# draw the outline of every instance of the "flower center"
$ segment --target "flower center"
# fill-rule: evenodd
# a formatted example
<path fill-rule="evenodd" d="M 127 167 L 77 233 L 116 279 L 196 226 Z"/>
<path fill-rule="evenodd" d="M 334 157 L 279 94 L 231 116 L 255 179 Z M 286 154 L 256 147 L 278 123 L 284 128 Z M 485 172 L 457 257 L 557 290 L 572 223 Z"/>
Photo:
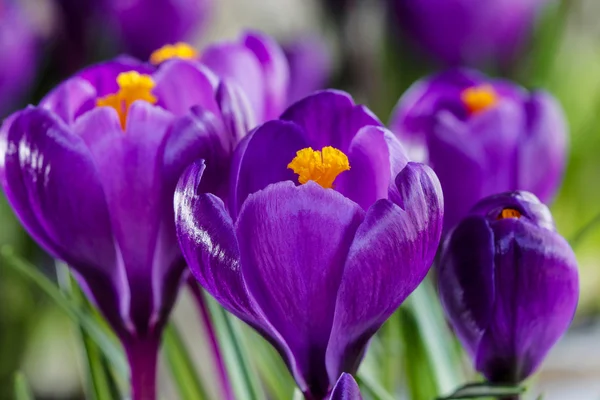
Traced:
<path fill-rule="evenodd" d="M 96 104 L 99 107 L 105 106 L 114 108 L 117 111 L 122 128 L 125 129 L 128 113 L 131 106 L 135 101 L 140 100 L 153 104 L 157 103 L 157 99 L 151 92 L 155 85 L 155 83 L 150 75 L 144 75 L 134 71 L 130 71 L 119 74 L 117 78 L 119 89 L 117 93 L 111 94 L 97 99 Z"/>
<path fill-rule="evenodd" d="M 168 44 L 153 52 L 150 57 L 150 62 L 155 65 L 157 65 L 165 61 L 173 58 L 190 59 L 194 59 L 198 57 L 198 53 L 193 47 L 186 43 L 180 42 L 175 44 Z"/>
<path fill-rule="evenodd" d="M 324 188 L 332 188 L 333 183 L 339 174 L 350 169 L 348 157 L 341 151 L 331 146 L 326 146 L 320 151 L 315 151 L 310 147 L 299 150 L 293 160 L 286 166 L 298 175 L 298 180 L 300 184 L 304 184 L 311 180 L 319 184 Z"/>
<path fill-rule="evenodd" d="M 510 208 L 504 208 L 500 213 L 497 218 L 497 220 L 508 219 L 512 218 L 517 219 L 519 219 L 522 215 L 518 210 Z"/>
<path fill-rule="evenodd" d="M 491 85 L 479 85 L 481 86 L 476 86 L 465 89 L 461 94 L 461 99 L 467 110 L 470 115 L 476 114 L 489 109 L 497 104 L 499 100 L 497 93 Z"/>

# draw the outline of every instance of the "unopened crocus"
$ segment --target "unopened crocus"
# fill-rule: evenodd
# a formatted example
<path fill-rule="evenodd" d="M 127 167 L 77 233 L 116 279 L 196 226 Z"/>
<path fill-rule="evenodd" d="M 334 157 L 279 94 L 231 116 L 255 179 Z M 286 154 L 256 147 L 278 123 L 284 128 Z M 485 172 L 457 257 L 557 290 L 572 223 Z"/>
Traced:
<path fill-rule="evenodd" d="M 412 157 L 428 163 L 435 171 L 441 182 L 445 199 L 445 232 L 463 218 L 475 203 L 484 197 L 505 191 L 524 190 L 530 191 L 546 203 L 551 201 L 563 177 L 567 150 L 567 130 L 563 112 L 557 101 L 549 94 L 543 91 L 530 92 L 508 81 L 488 78 L 472 70 L 451 70 L 415 83 L 400 100 L 392 117 L 391 128 L 407 146 Z"/>
<path fill-rule="evenodd" d="M 32 82 L 36 68 L 38 39 L 33 24 L 20 3 L 10 0 L 0 0 L 0 57 L 1 61 L 0 66 L 0 119 L 19 106 Z"/>
<path fill-rule="evenodd" d="M 216 42 L 199 51 L 185 43 L 175 43 L 166 45 L 154 51 L 149 58 L 150 62 L 155 65 L 160 65 L 166 60 L 175 58 L 199 61 L 222 79 L 240 87 L 252 111 L 254 119 L 250 123 L 252 129 L 257 124 L 276 118 L 283 112 L 288 102 L 289 78 L 289 67 L 284 52 L 274 39 L 264 34 L 254 31 L 249 31 L 242 34 L 237 40 Z"/>
<path fill-rule="evenodd" d="M 335 385 L 329 400 L 363 400 L 358 385 L 354 379 L 351 375 L 347 373 L 343 373 L 340 377 Z"/>
<path fill-rule="evenodd" d="M 164 45 L 193 39 L 193 35 L 206 25 L 213 4 L 213 0 L 101 0 L 100 15 L 110 27 L 114 28 L 118 40 L 126 52 L 141 59 L 145 59 L 155 50 Z"/>
<path fill-rule="evenodd" d="M 12 115 L 3 125 L 0 134 L 0 182 L 10 204 L 27 231 L 45 250 L 71 267 L 83 289 L 98 307 L 121 340 L 130 361 L 133 399 L 155 399 L 155 367 L 161 333 L 186 272 L 185 263 L 177 243 L 174 222 L 173 195 L 178 178 L 187 165 L 201 157 L 208 167 L 202 190 L 218 193 L 228 177 L 229 163 L 238 132 L 227 128 L 238 125 L 234 92 L 206 69 L 180 60 L 171 60 L 155 71 L 148 66 L 129 59 L 120 59 L 90 67 L 60 85 L 44 98 L 38 107 L 29 107 Z"/>
<path fill-rule="evenodd" d="M 535 26 L 536 19 L 549 1 L 543 0 L 387 0 L 392 13 L 394 28 L 402 32 L 425 53 L 441 63 L 451 66 L 474 66 L 497 65 L 505 66 L 511 63 L 530 38 Z"/>
<path fill-rule="evenodd" d="M 355 105 L 349 95 L 335 91 L 323 91 L 310 96 L 291 106 L 279 120 L 270 121 L 258 127 L 241 142 L 234 155 L 228 208 L 218 197 L 202 192 L 204 165 L 198 162 L 183 174 L 175 195 L 176 222 L 180 246 L 193 274 L 202 286 L 228 310 L 253 327 L 273 344 L 284 358 L 300 389 L 308 400 L 321 400 L 328 396 L 342 372 L 355 373 L 371 337 L 424 278 L 432 262 L 441 233 L 443 210 L 441 188 L 433 172 L 423 164 L 409 162 L 397 140 L 365 107 Z"/>
<path fill-rule="evenodd" d="M 514 384 L 521 382 L 535 371 L 551 348 L 567 329 L 574 315 L 578 299 L 578 275 L 575 255 L 566 240 L 557 232 L 549 210 L 533 194 L 526 192 L 509 192 L 488 197 L 479 202 L 451 233 L 444 245 L 439 266 L 439 291 L 446 313 L 460 340 L 470 356 L 476 369 L 492 382 Z"/>

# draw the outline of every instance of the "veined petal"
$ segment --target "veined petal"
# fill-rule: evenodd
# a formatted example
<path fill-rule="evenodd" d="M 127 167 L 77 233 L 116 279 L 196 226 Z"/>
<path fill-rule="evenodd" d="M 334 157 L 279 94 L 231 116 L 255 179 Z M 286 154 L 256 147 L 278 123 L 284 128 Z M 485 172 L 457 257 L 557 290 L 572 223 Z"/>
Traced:
<path fill-rule="evenodd" d="M 348 151 L 351 141 L 360 129 L 368 125 L 382 126 L 381 122 L 364 106 L 355 105 L 350 95 L 344 92 L 335 90 L 325 90 L 306 97 L 289 107 L 282 115 L 281 119 L 295 122 L 304 130 L 307 141 L 314 148 L 319 150 L 326 146 L 332 146 L 344 152 Z"/>
<path fill-rule="evenodd" d="M 128 292 L 123 271 L 119 265 L 114 246 L 114 239 L 106 201 L 99 175 L 90 153 L 82 139 L 70 132 L 64 122 L 48 111 L 38 108 L 28 108 L 18 114 L 2 141 L 6 140 L 6 151 L 0 152 L 4 171 L 3 189 L 8 200 L 26 229 L 42 247 L 55 257 L 67 262 L 87 281 L 99 307 L 117 331 L 123 328 L 122 317 L 124 313 L 122 301 L 127 301 Z"/>
<path fill-rule="evenodd" d="M 393 178 L 402 170 L 408 161 L 402 146 L 393 134 L 383 127 L 375 126 L 366 126 L 359 131 L 352 141 L 347 155 L 350 163 L 350 170 L 339 175 L 335 182 L 335 189 L 357 203 L 366 211 L 376 200 L 388 197 L 388 190 Z"/>
<path fill-rule="evenodd" d="M 408 163 L 395 180 L 401 200 L 399 207 L 388 200 L 379 200 L 368 210 L 364 221 L 359 227 L 349 252 L 338 295 L 333 326 L 327 352 L 327 368 L 330 380 L 334 380 L 343 372 L 355 373 L 369 339 L 425 277 L 433 261 L 441 235 L 443 208 L 440 185 L 433 172 L 423 164 Z"/>
<path fill-rule="evenodd" d="M 495 257 L 495 282 L 496 296 L 493 315 L 480 343 L 475 360 L 476 368 L 489 379 L 496 382 L 520 382 L 534 371 L 550 349 L 568 328 L 575 311 L 578 299 L 578 280 L 576 259 L 567 242 L 557 234 L 544 228 L 540 228 L 523 219 L 505 219 L 491 223 L 495 236 L 504 239 L 497 246 Z"/>
<path fill-rule="evenodd" d="M 338 380 L 331 394 L 330 400 L 362 400 L 362 398 L 359 387 L 354 379 L 351 375 L 347 373 L 343 373 Z"/>
<path fill-rule="evenodd" d="M 248 197 L 240 213 L 236 229 L 239 243 L 243 277 L 249 291 L 269 322 L 279 333 L 291 351 L 298 369 L 296 379 L 304 392 L 308 392 L 317 398 L 324 397 L 330 389 L 325 363 L 325 355 L 333 320 L 336 297 L 348 252 L 356 231 L 363 218 L 364 214 L 360 207 L 333 190 L 328 190 L 312 182 L 297 187 L 291 182 L 283 182 L 272 185 Z"/>
<path fill-rule="evenodd" d="M 73 124 L 76 118 L 84 112 L 90 110 L 95 106 L 96 94 L 96 90 L 89 81 L 79 77 L 74 77 L 62 83 L 45 96 L 40 103 L 40 107 L 52 111 L 61 118 L 66 124 Z"/>
<path fill-rule="evenodd" d="M 234 146 L 243 138 L 256 126 L 257 120 L 247 96 L 239 85 L 224 78 L 219 84 L 216 95 L 216 100 L 218 104 L 223 122 L 229 133 L 231 142 Z"/>
<path fill-rule="evenodd" d="M 235 219 L 244 202 L 249 195 L 265 188 L 270 184 L 283 181 L 292 181 L 297 182 L 297 177 L 292 170 L 287 167 L 296 155 L 297 151 L 308 146 L 300 129 L 296 124 L 285 121 L 274 120 L 265 123 L 257 128 L 244 139 L 237 148 L 234 156 L 230 181 L 230 212 Z"/>

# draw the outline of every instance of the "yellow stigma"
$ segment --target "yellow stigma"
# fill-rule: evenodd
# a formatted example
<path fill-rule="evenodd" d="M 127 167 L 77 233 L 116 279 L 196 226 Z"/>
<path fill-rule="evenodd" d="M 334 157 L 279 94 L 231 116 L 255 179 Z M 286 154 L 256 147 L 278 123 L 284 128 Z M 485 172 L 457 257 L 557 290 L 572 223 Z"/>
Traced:
<path fill-rule="evenodd" d="M 130 71 L 119 74 L 117 78 L 117 83 L 119 87 L 119 92 L 97 99 L 96 104 L 99 107 L 105 106 L 114 108 L 117 111 L 122 128 L 125 130 L 128 113 L 131 106 L 135 101 L 140 100 L 153 104 L 157 103 L 157 99 L 151 92 L 155 85 L 155 83 L 150 75 L 144 75 L 134 71 Z"/>
<path fill-rule="evenodd" d="M 348 157 L 341 151 L 331 146 L 326 146 L 320 151 L 316 151 L 309 147 L 298 151 L 295 158 L 286 166 L 299 176 L 298 180 L 300 184 L 304 184 L 311 180 L 319 184 L 324 188 L 332 188 L 334 182 L 339 174 L 350 169 Z"/>
<path fill-rule="evenodd" d="M 155 51 L 151 54 L 150 58 L 150 62 L 155 65 L 157 65 L 165 61 L 173 58 L 190 59 L 194 59 L 198 57 L 198 53 L 193 47 L 186 43 L 180 42 L 173 45 L 171 44 L 166 45 Z"/>
<path fill-rule="evenodd" d="M 465 89 L 461 94 L 461 99 L 470 115 L 476 114 L 492 107 L 498 103 L 499 99 L 497 93 L 491 85 L 483 85 L 479 86 L 476 86 Z"/>
<path fill-rule="evenodd" d="M 518 210 L 510 208 L 506 208 L 501 211 L 497 218 L 499 220 L 504 219 L 508 219 L 513 218 L 518 219 L 521 217 L 521 213 Z"/>

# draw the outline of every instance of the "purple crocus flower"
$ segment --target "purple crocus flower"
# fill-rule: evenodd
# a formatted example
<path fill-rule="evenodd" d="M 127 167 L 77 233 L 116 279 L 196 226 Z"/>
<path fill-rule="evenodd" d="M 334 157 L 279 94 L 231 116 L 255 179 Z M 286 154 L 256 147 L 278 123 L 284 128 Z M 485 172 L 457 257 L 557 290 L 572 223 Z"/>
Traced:
<path fill-rule="evenodd" d="M 347 373 L 343 373 L 340 377 L 335 385 L 329 400 L 362 400 L 362 398 L 359 387 L 354 379 L 351 375 Z"/>
<path fill-rule="evenodd" d="M 444 246 L 439 267 L 439 291 L 446 313 L 463 345 L 473 360 L 476 369 L 492 382 L 515 384 L 530 376 L 538 367 L 549 350 L 568 328 L 576 309 L 578 298 L 578 274 L 575 256 L 567 241 L 557 233 L 549 210 L 533 194 L 526 192 L 510 192 L 488 197 L 479 202 L 451 233 Z"/>
<path fill-rule="evenodd" d="M 0 57 L 2 61 L 0 65 L 0 118 L 4 117 L 7 113 L 13 110 L 18 106 L 33 78 L 36 67 L 37 36 L 31 23 L 19 3 L 11 0 L 0 0 Z"/>
<path fill-rule="evenodd" d="M 84 290 L 99 308 L 123 343 L 132 369 L 133 399 L 155 398 L 155 367 L 160 336 L 185 272 L 185 263 L 177 243 L 174 224 L 173 195 L 178 178 L 187 165 L 201 157 L 208 167 L 202 190 L 219 193 L 229 174 L 229 161 L 239 133 L 235 128 L 239 124 L 235 91 L 200 65 L 179 60 L 167 61 L 157 70 L 129 59 L 119 59 L 90 67 L 60 85 L 44 98 L 38 107 L 29 107 L 10 116 L 0 131 L 0 182 L 8 200 L 27 231 L 50 254 L 70 265 Z"/>
<path fill-rule="evenodd" d="M 550 95 L 542 91 L 529 92 L 518 86 L 507 81 L 490 79 L 472 70 L 453 70 L 416 82 L 400 100 L 394 112 L 390 126 L 407 146 L 412 157 L 426 162 L 434 169 L 441 182 L 445 198 L 445 232 L 452 228 L 480 198 L 501 192 L 515 190 L 530 190 L 544 202 L 550 202 L 560 183 L 565 167 L 567 144 L 567 130 L 563 113 L 559 103 Z"/>
<path fill-rule="evenodd" d="M 156 49 L 166 44 L 189 40 L 196 31 L 204 25 L 212 7 L 213 0 L 102 0 L 104 17 L 109 21 L 117 32 L 118 37 L 127 53 L 144 60 Z"/>
<path fill-rule="evenodd" d="M 507 64 L 512 61 L 529 38 L 534 26 L 535 20 L 544 6 L 548 4 L 548 0 L 489 0 L 485 1 L 473 0 L 388 0 L 392 13 L 399 28 L 417 45 L 434 58 L 449 66 L 499 64 Z"/>
<path fill-rule="evenodd" d="M 322 400 L 328 395 L 342 372 L 356 373 L 369 339 L 424 278 L 434 257 L 441 233 L 443 209 L 440 185 L 435 175 L 426 165 L 409 162 L 397 140 L 365 107 L 355 105 L 349 95 L 336 91 L 322 91 L 295 103 L 277 120 L 269 121 L 253 130 L 239 145 L 234 155 L 228 208 L 218 197 L 201 191 L 204 167 L 201 162 L 189 168 L 181 178 L 175 195 L 176 221 L 180 246 L 193 274 L 203 287 L 228 310 L 253 327 L 273 344 L 284 358 L 299 387 L 307 399 Z"/>

